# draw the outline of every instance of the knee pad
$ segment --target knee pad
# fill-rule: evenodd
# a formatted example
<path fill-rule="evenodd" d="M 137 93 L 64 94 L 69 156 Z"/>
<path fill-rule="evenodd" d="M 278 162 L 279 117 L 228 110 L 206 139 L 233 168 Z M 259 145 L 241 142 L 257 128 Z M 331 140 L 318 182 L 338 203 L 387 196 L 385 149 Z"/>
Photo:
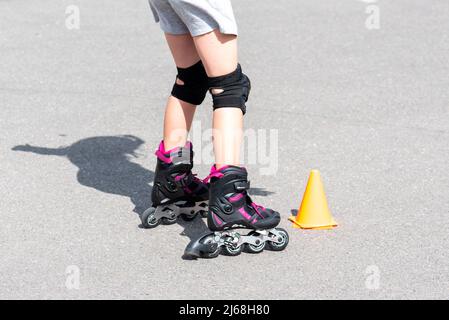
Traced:
<path fill-rule="evenodd" d="M 183 101 L 196 105 L 200 105 L 203 101 L 206 95 L 208 88 L 208 78 L 205 70 L 203 65 L 200 60 L 199 62 L 187 68 L 177 68 L 178 71 L 177 80 L 174 85 L 172 90 L 171 95 Z M 184 84 L 178 84 L 178 79 Z"/>
<path fill-rule="evenodd" d="M 233 72 L 229 74 L 221 76 L 209 78 L 209 89 L 213 99 L 213 106 L 214 110 L 224 107 L 233 107 L 240 108 L 245 115 L 246 111 L 246 107 L 245 103 L 247 102 L 251 88 L 251 84 L 250 80 L 242 71 L 240 64 L 238 64 L 237 69 Z M 218 89 L 219 92 L 214 92 L 213 89 Z"/>

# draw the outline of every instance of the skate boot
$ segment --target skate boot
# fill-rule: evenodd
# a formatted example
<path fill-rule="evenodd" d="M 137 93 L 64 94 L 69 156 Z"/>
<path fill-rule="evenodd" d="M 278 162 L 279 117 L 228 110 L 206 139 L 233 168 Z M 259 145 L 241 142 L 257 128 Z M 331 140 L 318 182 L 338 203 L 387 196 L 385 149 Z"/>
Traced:
<path fill-rule="evenodd" d="M 203 235 L 198 239 L 190 243 L 185 250 L 185 255 L 191 257 L 212 258 L 217 257 L 220 253 L 233 256 L 239 255 L 244 250 L 250 253 L 260 253 L 267 247 L 272 250 L 279 251 L 285 249 L 289 241 L 288 233 L 284 229 L 276 228 L 280 221 L 280 214 L 272 209 L 265 208 L 254 203 L 247 192 L 250 186 L 245 168 L 233 166 L 226 166 L 218 170 L 213 166 L 208 177 L 210 181 L 209 192 L 209 207 L 207 219 L 208 227 L 212 231 Z M 252 229 L 248 234 L 243 235 L 235 229 Z"/>
<path fill-rule="evenodd" d="M 168 224 L 174 224 L 179 216 L 188 221 L 193 220 L 197 214 L 201 213 L 204 217 L 207 213 L 208 193 L 208 185 L 194 175 L 191 171 L 193 164 L 193 157 L 192 144 L 188 141 L 185 146 L 166 151 L 162 140 L 156 153 L 157 157 L 157 163 L 153 187 L 151 196 L 152 206 L 141 215 L 142 225 L 146 228 L 153 228 L 161 223 Z"/>

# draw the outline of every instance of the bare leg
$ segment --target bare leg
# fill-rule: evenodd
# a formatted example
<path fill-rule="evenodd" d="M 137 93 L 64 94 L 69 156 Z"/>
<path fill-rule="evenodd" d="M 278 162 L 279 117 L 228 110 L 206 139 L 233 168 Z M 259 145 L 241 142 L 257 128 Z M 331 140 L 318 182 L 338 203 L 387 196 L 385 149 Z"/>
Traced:
<path fill-rule="evenodd" d="M 164 145 L 167 150 L 180 146 L 184 146 L 187 140 L 187 136 L 190 129 L 193 118 L 196 108 L 196 106 L 178 99 L 172 96 L 171 95 L 168 99 L 165 111 L 164 124 Z M 182 35 L 177 35 L 165 34 L 167 42 L 171 51 L 176 66 L 182 68 L 186 68 L 191 66 L 198 62 L 200 58 L 197 53 L 192 37 L 188 34 Z M 178 84 L 182 84 L 182 81 L 178 79 Z"/>
<path fill-rule="evenodd" d="M 226 165 L 234 165 L 238 166 L 240 163 L 240 152 L 242 136 L 243 120 L 243 112 L 238 108 L 220 108 L 213 112 L 213 137 L 215 160 L 216 167 L 218 169 Z M 221 76 L 233 72 L 237 67 L 238 62 L 237 45 L 237 36 L 233 35 L 226 35 L 221 33 L 217 30 L 200 36 L 194 37 L 194 42 L 198 53 L 209 77 Z"/>

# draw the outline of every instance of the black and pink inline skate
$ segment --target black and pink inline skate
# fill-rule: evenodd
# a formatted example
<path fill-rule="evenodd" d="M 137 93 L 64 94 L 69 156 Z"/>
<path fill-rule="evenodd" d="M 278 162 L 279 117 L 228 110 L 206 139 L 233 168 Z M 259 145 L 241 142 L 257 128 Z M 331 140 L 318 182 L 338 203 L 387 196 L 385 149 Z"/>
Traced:
<path fill-rule="evenodd" d="M 153 228 L 159 225 L 161 222 L 165 224 L 174 224 L 179 216 L 188 221 L 193 220 L 198 213 L 206 216 L 209 192 L 207 184 L 193 174 L 192 175 L 193 159 L 192 143 L 187 142 L 184 147 L 179 147 L 166 151 L 162 140 L 156 153 L 157 159 L 157 163 L 151 197 L 152 202 L 152 206 L 141 214 L 141 219 L 143 227 L 148 228 Z"/>
<path fill-rule="evenodd" d="M 250 187 L 245 168 L 234 166 L 225 166 L 218 170 L 213 166 L 211 170 L 209 190 L 209 204 L 207 221 L 210 232 L 203 235 L 198 239 L 190 243 L 185 250 L 185 256 L 197 258 L 216 258 L 220 253 L 233 256 L 240 254 L 244 250 L 251 253 L 260 253 L 267 247 L 272 250 L 277 251 L 285 250 L 289 241 L 289 235 L 284 229 L 276 228 L 280 221 L 280 214 L 272 209 L 265 208 L 253 202 L 247 192 Z M 235 229 L 252 229 L 247 235 L 242 235 Z"/>

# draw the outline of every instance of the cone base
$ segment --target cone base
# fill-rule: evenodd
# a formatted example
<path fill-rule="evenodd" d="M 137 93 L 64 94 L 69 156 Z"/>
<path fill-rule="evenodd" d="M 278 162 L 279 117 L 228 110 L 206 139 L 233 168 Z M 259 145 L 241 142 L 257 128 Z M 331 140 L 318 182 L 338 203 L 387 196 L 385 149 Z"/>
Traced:
<path fill-rule="evenodd" d="M 317 226 L 311 225 L 302 225 L 297 222 L 295 216 L 291 216 L 289 219 L 292 223 L 293 221 L 293 227 L 299 229 L 324 230 L 328 229 L 332 229 L 338 226 L 338 224 L 334 221 L 327 225 L 315 225 Z"/>

